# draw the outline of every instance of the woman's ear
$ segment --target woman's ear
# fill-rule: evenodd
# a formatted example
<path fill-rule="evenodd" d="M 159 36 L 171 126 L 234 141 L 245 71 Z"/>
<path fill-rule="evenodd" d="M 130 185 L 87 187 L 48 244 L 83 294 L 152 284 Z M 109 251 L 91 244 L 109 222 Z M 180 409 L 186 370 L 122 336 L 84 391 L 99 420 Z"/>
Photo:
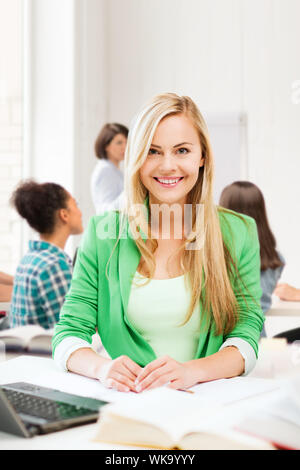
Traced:
<path fill-rule="evenodd" d="M 69 215 L 67 209 L 63 208 L 59 210 L 58 213 L 59 220 L 63 222 L 63 223 L 67 223 L 68 221 Z"/>
<path fill-rule="evenodd" d="M 202 152 L 201 158 L 199 166 L 199 168 L 203 167 L 205 162 L 205 152 Z"/>

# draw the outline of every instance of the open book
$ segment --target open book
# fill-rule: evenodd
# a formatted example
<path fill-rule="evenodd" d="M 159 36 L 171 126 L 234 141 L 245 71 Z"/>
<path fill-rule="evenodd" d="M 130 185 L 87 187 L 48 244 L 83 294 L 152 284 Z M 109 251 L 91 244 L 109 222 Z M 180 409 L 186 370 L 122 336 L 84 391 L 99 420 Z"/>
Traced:
<path fill-rule="evenodd" d="M 245 417 L 236 427 L 238 430 L 260 438 L 272 443 L 279 448 L 291 450 L 300 450 L 300 370 L 298 367 L 298 373 L 292 378 L 286 380 L 281 389 L 274 393 L 272 399 L 269 399 L 267 403 L 253 411 L 250 416 Z"/>
<path fill-rule="evenodd" d="M 252 449 L 257 448 L 270 449 L 269 445 L 257 440 L 252 441 L 239 434 L 226 429 L 226 431 L 218 426 L 212 427 L 210 422 L 211 416 L 216 415 L 221 412 L 223 406 L 189 393 L 173 390 L 166 387 L 160 387 L 134 396 L 130 395 L 128 399 L 102 406 L 94 440 L 118 444 L 167 449 L 181 449 L 185 450 L 196 449 Z"/>
<path fill-rule="evenodd" d="M 44 354 L 52 354 L 52 345 L 51 345 L 53 333 L 53 329 L 49 329 L 47 330 L 42 327 L 38 325 L 27 325 L 25 326 L 17 327 L 4 330 L 0 332 L 0 341 L 4 343 L 6 351 L 21 351 L 33 353 Z"/>
<path fill-rule="evenodd" d="M 54 332 L 54 328 L 50 329 L 45 329 L 38 325 L 28 325 L 7 329 L 0 331 L 0 342 L 4 343 L 6 351 L 21 352 L 36 354 L 45 354 L 52 355 L 52 339 Z M 98 333 L 95 333 L 92 337 L 91 347 L 97 352 L 108 357 L 103 347 Z"/>

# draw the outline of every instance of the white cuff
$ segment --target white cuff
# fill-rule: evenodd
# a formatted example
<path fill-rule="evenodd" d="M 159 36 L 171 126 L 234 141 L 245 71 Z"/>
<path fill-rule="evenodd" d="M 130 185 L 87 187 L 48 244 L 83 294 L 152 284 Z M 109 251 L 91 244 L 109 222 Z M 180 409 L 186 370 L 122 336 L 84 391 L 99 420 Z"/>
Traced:
<path fill-rule="evenodd" d="M 228 338 L 222 345 L 219 350 L 221 350 L 229 346 L 236 346 L 244 359 L 245 362 L 244 373 L 240 375 L 244 376 L 248 374 L 252 371 L 256 364 L 256 355 L 254 350 L 250 344 L 248 342 L 241 338 L 237 337 L 231 337 L 233 338 Z"/>
<path fill-rule="evenodd" d="M 55 350 L 54 356 L 54 360 L 61 370 L 68 371 L 67 366 L 67 362 L 71 354 L 78 349 L 85 348 L 93 349 L 91 344 L 84 340 L 77 337 L 69 336 L 62 340 L 57 346 Z"/>

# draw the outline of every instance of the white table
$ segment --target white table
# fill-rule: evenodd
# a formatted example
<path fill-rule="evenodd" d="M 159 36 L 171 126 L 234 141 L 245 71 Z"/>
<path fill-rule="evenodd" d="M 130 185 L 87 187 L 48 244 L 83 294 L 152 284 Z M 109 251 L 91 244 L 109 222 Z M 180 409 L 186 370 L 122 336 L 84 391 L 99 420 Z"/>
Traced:
<path fill-rule="evenodd" d="M 271 337 L 284 331 L 285 331 L 300 327 L 300 302 L 294 302 L 284 301 L 280 300 L 277 296 L 273 295 L 272 298 L 272 305 L 269 311 L 266 312 L 265 328 L 267 336 Z"/>
<path fill-rule="evenodd" d="M 64 386 L 59 388 L 67 392 L 81 394 L 82 388 L 81 383 L 87 384 L 89 393 L 88 396 L 105 399 L 107 393 L 113 393 L 124 396 L 118 392 L 106 391 L 99 382 L 73 374 L 58 371 L 52 359 L 39 358 L 39 357 L 20 356 L 20 357 L 0 363 L 0 384 L 8 383 L 18 381 L 25 381 L 42 385 L 55 387 L 55 382 L 54 377 L 60 381 Z M 54 449 L 63 450 L 79 449 L 96 450 L 103 449 L 109 451 L 115 449 L 136 450 L 140 450 L 140 447 L 133 447 L 117 445 L 112 445 L 93 441 L 97 423 L 74 428 L 28 439 L 0 432 L 0 450 L 9 449 Z M 272 449 L 272 446 L 258 439 L 228 429 L 229 437 L 237 439 L 237 449 L 243 448 Z M 213 441 L 211 444 L 213 449 Z"/>
<path fill-rule="evenodd" d="M 293 302 L 280 300 L 278 297 L 274 296 L 272 298 L 272 304 L 270 309 L 266 314 L 266 316 L 300 316 L 300 301 L 298 302 Z"/>
<path fill-rule="evenodd" d="M 114 446 L 104 443 L 92 442 L 97 424 L 93 423 L 68 429 L 63 431 L 49 434 L 28 439 L 16 436 L 6 433 L 0 431 L 0 449 L 14 450 L 17 449 L 23 450 L 34 449 L 56 449 L 61 450 L 65 449 L 84 450 L 114 449 Z M 8 360 L 0 363 L 0 384 L 22 381 L 37 383 L 33 377 L 43 376 L 48 369 L 51 374 L 55 367 L 52 359 L 29 356 L 21 356 L 17 358 Z M 137 449 L 136 447 L 118 446 L 119 449 Z M 70 394 L 73 390 L 68 390 Z"/>

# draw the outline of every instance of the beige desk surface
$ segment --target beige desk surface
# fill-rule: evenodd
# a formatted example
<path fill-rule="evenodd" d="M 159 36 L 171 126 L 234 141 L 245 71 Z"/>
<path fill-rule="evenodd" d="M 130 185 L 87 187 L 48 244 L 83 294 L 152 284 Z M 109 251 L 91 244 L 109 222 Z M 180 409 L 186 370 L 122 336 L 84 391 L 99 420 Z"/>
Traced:
<path fill-rule="evenodd" d="M 295 302 L 283 301 L 274 295 L 272 297 L 272 305 L 270 309 L 266 314 L 266 316 L 300 316 L 300 300 L 299 302 Z"/>

